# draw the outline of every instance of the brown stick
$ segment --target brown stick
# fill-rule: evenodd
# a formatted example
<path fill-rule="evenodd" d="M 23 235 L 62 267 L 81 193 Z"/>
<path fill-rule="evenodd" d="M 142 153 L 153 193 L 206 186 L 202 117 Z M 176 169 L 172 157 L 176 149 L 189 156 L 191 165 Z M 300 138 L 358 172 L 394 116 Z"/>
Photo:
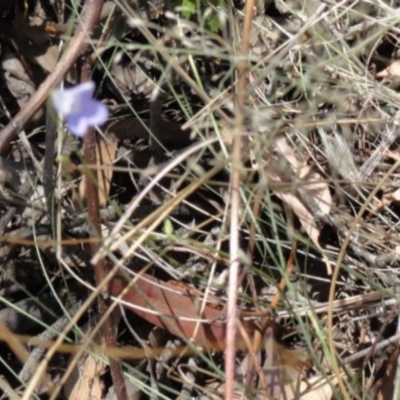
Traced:
<path fill-rule="evenodd" d="M 90 170 L 86 170 L 86 197 L 90 226 L 90 237 L 101 239 L 101 225 L 98 184 L 95 174 Z M 118 400 L 128 400 L 128 396 L 121 368 L 120 362 L 113 357 L 109 357 L 110 370 L 116 396 Z M 96 138 L 94 128 L 90 128 L 84 137 L 84 155 L 85 163 L 89 165 L 96 165 Z M 117 329 L 113 329 L 115 325 L 112 320 L 118 311 L 116 310 L 100 327 L 100 331 L 105 343 L 106 347 L 116 347 L 116 341 Z M 106 259 L 100 259 L 94 266 L 94 271 L 96 284 L 100 286 L 107 276 L 109 270 Z M 108 296 L 108 287 L 104 286 L 98 297 L 98 312 L 101 318 L 106 313 L 109 306 L 106 299 Z M 89 58 L 87 59 L 82 70 L 82 81 L 88 81 L 91 75 Z M 92 257 L 98 252 L 100 245 L 100 241 L 95 241 L 90 244 Z"/>
<path fill-rule="evenodd" d="M 226 348 L 225 363 L 225 377 L 226 383 L 224 400 L 229 400 L 233 398 L 234 389 L 235 369 L 236 339 L 237 335 L 236 328 L 237 295 L 238 285 L 238 278 L 240 271 L 240 223 L 239 219 L 241 180 L 243 152 L 242 145 L 242 135 L 246 130 L 244 125 L 246 96 L 248 62 L 247 58 L 249 49 L 251 27 L 254 11 L 254 0 L 246 0 L 245 12 L 245 16 L 242 33 L 242 40 L 240 52 L 240 59 L 237 65 L 236 104 L 236 114 L 233 141 L 231 154 L 232 168 L 230 183 L 231 183 L 230 198 L 230 263 L 229 272 L 227 310 Z"/>
<path fill-rule="evenodd" d="M 10 122 L 7 126 L 0 131 L 0 155 L 3 155 L 6 151 L 10 142 L 16 137 L 23 127 L 43 104 L 46 100 L 50 92 L 64 76 L 69 70 L 77 59 L 87 47 L 88 37 L 96 25 L 103 5 L 103 0 L 86 0 L 83 9 L 81 18 L 82 24 L 77 26 L 75 33 L 67 49 L 53 71 L 42 84 L 27 103 Z"/>

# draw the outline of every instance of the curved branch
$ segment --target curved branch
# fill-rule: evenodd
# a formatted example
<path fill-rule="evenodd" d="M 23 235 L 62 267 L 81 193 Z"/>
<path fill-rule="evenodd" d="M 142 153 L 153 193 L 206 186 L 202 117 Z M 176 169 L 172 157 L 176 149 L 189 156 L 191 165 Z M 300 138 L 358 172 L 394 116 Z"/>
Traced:
<path fill-rule="evenodd" d="M 70 44 L 56 66 L 54 70 L 46 79 L 33 95 L 29 101 L 17 114 L 10 122 L 9 124 L 0 131 L 0 155 L 3 155 L 6 151 L 10 142 L 16 137 L 23 127 L 43 104 L 46 100 L 50 92 L 69 70 L 77 59 L 87 47 L 87 39 L 94 28 L 99 18 L 103 3 L 103 0 L 86 0 L 81 15 L 81 24 L 78 25 Z"/>

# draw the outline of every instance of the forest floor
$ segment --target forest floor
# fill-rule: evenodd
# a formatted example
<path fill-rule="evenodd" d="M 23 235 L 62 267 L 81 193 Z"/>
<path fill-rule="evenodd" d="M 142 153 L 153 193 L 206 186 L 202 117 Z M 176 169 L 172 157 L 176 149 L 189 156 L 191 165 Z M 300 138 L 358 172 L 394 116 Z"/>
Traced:
<path fill-rule="evenodd" d="M 400 321 L 398 309 L 400 250 L 400 111 L 400 2 L 279 0 L 227 3 L 223 1 L 141 2 L 90 0 L 83 2 L 51 0 L 0 1 L 0 378 L 1 399 L 260 399 L 289 400 L 349 399 L 376 400 L 400 399 Z M 93 97 L 74 97 L 73 91 L 94 87 Z"/>

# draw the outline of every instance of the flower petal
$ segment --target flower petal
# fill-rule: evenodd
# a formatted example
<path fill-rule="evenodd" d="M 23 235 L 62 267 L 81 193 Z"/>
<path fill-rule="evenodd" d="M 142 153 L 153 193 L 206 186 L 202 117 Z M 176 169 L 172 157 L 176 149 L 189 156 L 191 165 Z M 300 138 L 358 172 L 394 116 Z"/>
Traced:
<path fill-rule="evenodd" d="M 56 111 L 60 114 L 64 115 L 69 113 L 73 106 L 74 100 L 71 96 L 67 95 L 69 94 L 62 90 L 57 90 L 53 92 L 51 97 L 53 105 Z"/>
<path fill-rule="evenodd" d="M 79 114 L 69 114 L 69 115 L 65 117 L 66 123 L 68 128 L 71 133 L 77 136 L 82 137 L 87 133 L 89 126 L 86 119 L 81 117 Z"/>
<path fill-rule="evenodd" d="M 109 114 L 108 110 L 106 106 L 100 102 L 95 101 L 90 99 L 82 103 L 79 112 L 73 113 L 66 115 L 65 119 L 69 129 L 72 133 L 78 136 L 82 136 L 86 134 L 87 130 L 91 127 L 103 124 L 108 118 Z"/>
<path fill-rule="evenodd" d="M 80 112 L 87 120 L 89 124 L 93 126 L 101 125 L 108 120 L 109 114 L 108 108 L 101 102 L 91 99 L 81 104 L 81 108 Z"/>
<path fill-rule="evenodd" d="M 108 119 L 109 115 L 107 107 L 99 101 L 92 99 L 92 98 L 95 87 L 94 81 L 88 81 L 74 87 L 63 90 L 55 90 L 52 96 L 52 101 L 54 106 L 58 113 L 62 114 L 66 122 L 71 133 L 78 136 L 83 136 L 90 127 L 103 124 Z"/>
<path fill-rule="evenodd" d="M 76 86 L 64 90 L 64 92 L 68 92 L 68 93 L 71 97 L 82 98 L 86 98 L 91 99 L 93 95 L 95 88 L 95 83 L 92 81 L 87 81 L 85 82 L 80 84 Z"/>

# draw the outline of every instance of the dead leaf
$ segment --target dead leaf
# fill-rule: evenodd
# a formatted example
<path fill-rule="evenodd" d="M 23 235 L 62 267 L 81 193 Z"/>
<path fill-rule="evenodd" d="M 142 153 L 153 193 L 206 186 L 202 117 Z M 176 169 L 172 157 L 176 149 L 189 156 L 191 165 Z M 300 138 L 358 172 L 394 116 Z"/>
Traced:
<path fill-rule="evenodd" d="M 129 371 L 130 378 L 129 379 L 125 376 L 123 376 L 124 382 L 127 390 L 127 394 L 128 400 L 139 400 L 144 397 L 142 396 L 143 392 L 141 391 L 139 386 L 135 385 L 130 379 L 135 379 L 139 381 L 143 381 L 143 376 L 135 369 Z M 115 392 L 115 388 L 113 384 L 110 388 L 104 400 L 119 400 Z"/>
<path fill-rule="evenodd" d="M 6 83 L 7 87 L 18 103 L 19 107 L 23 107 L 33 94 L 36 89 L 34 84 L 25 70 L 24 66 L 18 58 L 16 54 L 10 50 L 3 49 L 2 62 L 1 64 L 3 69 Z"/>
<path fill-rule="evenodd" d="M 183 288 L 156 279 L 147 274 L 143 274 L 135 277 L 135 284 L 126 291 L 128 282 L 125 278 L 117 276 L 112 280 L 109 289 L 111 296 L 117 297 L 125 290 L 121 304 L 150 323 L 164 329 L 173 334 L 200 345 L 213 348 L 225 348 L 226 324 L 221 320 L 224 316 L 223 311 L 215 306 L 220 303 L 220 299 L 210 295 L 207 297 L 208 302 L 204 308 L 203 313 L 199 316 L 198 305 L 202 299 L 200 294 L 196 294 L 187 287 Z M 248 335 L 252 337 L 256 328 L 252 321 L 241 321 Z M 237 348 L 246 348 L 242 335 L 237 331 Z"/>
<path fill-rule="evenodd" d="M 337 379 L 334 376 L 331 380 L 327 380 L 324 378 L 318 377 L 314 377 L 306 381 L 303 381 L 298 384 L 284 386 L 282 393 L 277 397 L 273 397 L 263 393 L 258 393 L 254 396 L 249 397 L 244 394 L 242 390 L 236 389 L 233 396 L 233 400 L 248 400 L 252 399 L 263 400 L 331 400 L 333 393 L 332 387 L 336 384 Z M 225 386 L 222 384 L 213 383 L 213 384 L 208 385 L 207 389 L 210 393 L 207 393 L 207 396 L 201 396 L 200 399 L 205 400 L 207 399 L 220 400 L 225 391 Z M 212 391 L 217 394 L 212 394 Z"/>
<path fill-rule="evenodd" d="M 328 378 L 317 376 L 307 379 L 301 376 L 308 357 L 304 350 L 296 350 L 288 349 L 277 343 L 273 336 L 271 328 L 264 337 L 265 353 L 266 358 L 262 370 L 267 388 L 259 388 L 253 395 L 249 397 L 244 394 L 244 387 L 235 390 L 233 400 L 248 400 L 252 399 L 263 400 L 331 400 L 333 392 L 332 388 L 337 382 L 337 377 Z M 207 390 L 216 392 L 219 395 L 223 395 L 225 388 L 224 384 L 218 384 L 208 385 Z M 241 383 L 243 377 L 246 373 L 246 365 L 250 358 L 248 354 L 241 366 L 243 376 L 237 376 L 238 383 Z M 220 397 L 212 395 L 206 398 L 218 399 Z M 250 389 L 246 387 L 246 392 Z"/>
<path fill-rule="evenodd" d="M 99 190 L 99 203 L 101 207 L 106 205 L 110 189 L 113 172 L 112 166 L 115 160 L 117 152 L 117 141 L 109 138 L 105 140 L 101 138 L 97 141 L 96 151 L 97 167 L 97 182 Z M 81 199 L 85 199 L 86 195 L 86 176 L 85 174 L 79 186 L 79 194 Z"/>
<path fill-rule="evenodd" d="M 333 393 L 332 387 L 336 384 L 337 379 L 338 378 L 334 377 L 330 380 L 317 376 L 301 382 L 297 385 L 289 384 L 284 387 L 284 391 L 279 399 L 280 400 L 299 400 L 297 399 L 306 400 L 331 400 Z"/>
<path fill-rule="evenodd" d="M 381 368 L 384 374 L 375 383 L 372 389 L 375 393 L 376 390 L 376 399 L 378 400 L 391 399 L 395 397 L 393 395 L 395 390 L 398 367 L 399 346 L 397 346 L 391 354 L 389 360 L 385 361 Z"/>
<path fill-rule="evenodd" d="M 317 204 L 321 215 L 327 215 L 329 214 L 332 201 L 328 185 L 319 174 L 315 172 L 308 166 L 299 161 L 293 150 L 288 144 L 285 138 L 283 137 L 276 140 L 276 145 L 286 159 L 291 165 L 295 173 L 304 185 L 304 189 L 310 194 Z M 299 198 L 294 191 L 289 189 L 285 191 L 280 190 L 273 193 L 290 206 L 299 219 L 302 226 L 314 244 L 320 251 L 327 268 L 328 275 L 332 272 L 329 260 L 325 254 L 318 241 L 320 233 L 320 229 L 317 225 L 314 217 L 309 210 Z M 282 182 L 281 176 L 277 173 L 275 169 L 267 164 L 265 170 L 268 177 L 275 182 Z"/>
<path fill-rule="evenodd" d="M 258 371 L 259 379 L 259 384 L 255 394 L 257 398 L 280 399 L 286 392 L 286 387 L 290 384 L 297 388 L 299 383 L 302 379 L 302 374 L 309 358 L 305 350 L 301 349 L 291 349 L 281 345 L 276 341 L 272 327 L 268 327 L 265 331 L 262 337 L 261 348 L 258 349 L 256 362 L 260 361 L 260 350 L 265 350 L 265 360 L 261 368 L 257 367 L 252 371 Z M 249 385 L 252 381 L 248 376 L 253 363 L 253 356 L 248 352 L 241 365 L 241 374 L 236 377 L 237 380 L 242 382 L 248 393 L 253 390 Z M 247 376 L 247 383 L 242 379 Z"/>
<path fill-rule="evenodd" d="M 264 338 L 264 345 L 266 353 L 266 358 L 263 367 L 263 373 L 266 381 L 267 397 L 275 398 L 279 397 L 283 383 L 283 373 L 281 363 L 281 359 L 278 347 L 273 335 L 272 329 L 268 328 L 265 333 Z M 264 395 L 266 394 L 264 388 Z"/>
<path fill-rule="evenodd" d="M 79 377 L 75 383 L 70 394 L 68 396 L 68 400 L 79 400 L 83 399 L 102 400 L 103 386 L 100 377 L 105 370 L 106 365 L 98 358 L 88 354 L 85 354 L 84 359 L 79 362 Z"/>
<path fill-rule="evenodd" d="M 79 400 L 83 399 L 100 400 L 104 399 L 103 394 L 104 387 L 101 376 L 105 371 L 108 365 L 99 357 L 94 354 L 85 353 L 74 367 L 73 371 L 67 380 L 63 388 L 65 397 L 69 400 Z M 100 334 L 96 333 L 94 340 L 95 344 L 100 344 L 102 341 Z M 91 328 L 87 325 L 84 329 L 88 334 Z M 73 360 L 73 355 L 70 360 Z"/>
<path fill-rule="evenodd" d="M 374 75 L 378 78 L 381 78 L 393 76 L 400 76 L 400 60 L 396 60 L 386 68 L 383 70 L 379 72 Z"/>
<path fill-rule="evenodd" d="M 370 218 L 378 211 L 382 208 L 389 205 L 393 202 L 399 202 L 400 200 L 400 189 L 397 189 L 393 192 L 384 194 L 382 197 L 382 200 L 377 201 L 375 205 L 374 203 L 373 211 L 372 211 L 368 214 L 368 218 Z"/>
<path fill-rule="evenodd" d="M 118 98 L 123 98 L 120 94 L 129 95 L 133 93 L 140 93 L 145 95 L 149 95 L 155 87 L 153 82 L 141 68 L 139 68 L 137 63 L 125 63 L 121 61 L 116 61 L 110 68 L 110 72 L 115 80 L 113 84 L 108 86 Z"/>

